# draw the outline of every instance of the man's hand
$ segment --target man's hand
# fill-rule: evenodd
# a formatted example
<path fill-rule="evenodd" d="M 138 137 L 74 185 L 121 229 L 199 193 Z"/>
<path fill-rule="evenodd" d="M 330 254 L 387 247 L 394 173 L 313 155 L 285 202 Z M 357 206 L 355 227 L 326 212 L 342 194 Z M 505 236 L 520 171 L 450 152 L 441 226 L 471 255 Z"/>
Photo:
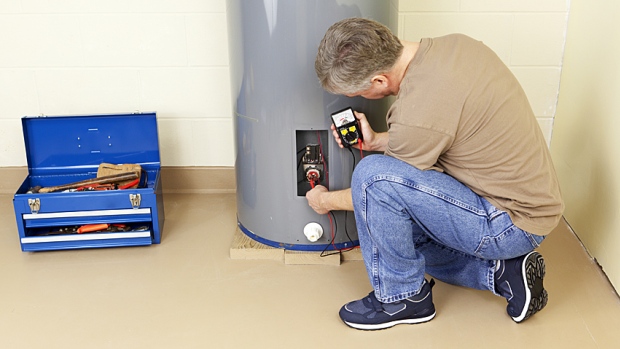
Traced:
<path fill-rule="evenodd" d="M 306 197 L 311 208 L 319 214 L 326 214 L 331 211 L 338 210 L 353 211 L 353 207 L 350 189 L 339 190 L 330 192 L 325 186 L 319 185 L 306 193 Z"/>
<path fill-rule="evenodd" d="M 362 133 L 363 141 L 363 149 L 369 151 L 385 151 L 387 144 L 387 132 L 383 133 L 378 133 L 374 132 L 367 119 L 364 113 L 354 111 L 355 117 L 357 118 Z M 332 124 L 331 127 L 333 136 L 337 143 L 340 148 L 344 148 L 344 147 L 336 129 L 335 125 Z M 357 149 L 359 149 L 359 143 L 352 146 Z"/>
<path fill-rule="evenodd" d="M 330 211 L 325 206 L 325 194 L 329 191 L 326 187 L 321 185 L 317 185 L 311 190 L 306 193 L 306 197 L 308 201 L 309 205 L 313 210 L 319 214 L 326 214 Z"/>

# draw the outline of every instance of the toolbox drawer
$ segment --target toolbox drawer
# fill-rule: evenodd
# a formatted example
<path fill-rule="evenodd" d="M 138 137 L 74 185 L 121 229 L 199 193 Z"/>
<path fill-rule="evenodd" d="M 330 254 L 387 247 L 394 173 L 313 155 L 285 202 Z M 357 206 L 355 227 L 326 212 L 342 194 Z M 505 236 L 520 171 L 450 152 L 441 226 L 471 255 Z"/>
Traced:
<path fill-rule="evenodd" d="M 94 193 L 56 193 L 15 195 L 14 204 L 22 251 L 32 251 L 129 246 L 142 246 L 160 242 L 163 223 L 163 198 L 157 193 L 161 193 L 161 184 L 154 191 L 153 188 L 128 190 L 122 190 Z M 110 224 L 121 224 L 137 228 L 129 231 L 74 234 L 46 235 L 48 233 L 61 228 L 105 223 Z"/>
<path fill-rule="evenodd" d="M 151 221 L 151 208 L 143 208 L 141 209 L 107 210 L 99 211 L 85 211 L 63 212 L 28 214 L 23 214 L 22 217 L 26 228 L 48 227 L 53 226 L 79 225 L 103 223 L 124 223 L 147 222 Z"/>
<path fill-rule="evenodd" d="M 57 226 L 35 227 L 25 229 L 25 236 L 20 239 L 23 251 L 35 251 L 65 249 L 71 249 L 95 247 L 136 246 L 152 245 L 152 225 L 148 222 L 135 222 L 132 226 L 131 230 L 119 232 L 103 232 L 76 234 L 69 234 L 47 235 L 49 232 L 62 227 L 66 227 L 66 225 Z"/>
<path fill-rule="evenodd" d="M 163 220 L 163 200 L 151 190 L 135 189 L 92 193 L 77 192 L 73 193 L 55 193 L 15 195 L 14 204 L 22 251 L 36 251 L 104 247 L 137 246 L 160 243 Z M 62 228 L 105 223 L 105 224 L 121 224 L 141 229 L 131 229 L 130 231 L 48 235 L 52 231 Z"/>

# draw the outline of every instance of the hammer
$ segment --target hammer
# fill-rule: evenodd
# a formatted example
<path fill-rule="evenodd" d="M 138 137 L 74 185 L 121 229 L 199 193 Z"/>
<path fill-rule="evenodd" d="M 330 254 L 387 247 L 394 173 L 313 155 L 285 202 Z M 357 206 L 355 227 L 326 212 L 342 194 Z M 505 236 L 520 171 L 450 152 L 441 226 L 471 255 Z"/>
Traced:
<path fill-rule="evenodd" d="M 58 186 L 45 187 L 37 186 L 34 187 L 29 190 L 28 193 L 48 193 L 66 190 L 71 189 L 75 189 L 83 186 L 97 184 L 106 184 L 138 179 L 139 177 L 138 173 L 133 172 L 126 172 L 128 173 L 123 173 L 89 179 Z"/>

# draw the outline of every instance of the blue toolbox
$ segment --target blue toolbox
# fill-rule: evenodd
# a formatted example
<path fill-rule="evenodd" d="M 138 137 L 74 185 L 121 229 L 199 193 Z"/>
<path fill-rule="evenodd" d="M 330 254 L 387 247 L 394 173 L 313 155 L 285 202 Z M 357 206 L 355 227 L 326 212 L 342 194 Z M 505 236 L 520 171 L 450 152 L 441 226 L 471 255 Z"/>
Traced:
<path fill-rule="evenodd" d="M 22 122 L 29 174 L 14 196 L 13 202 L 22 251 L 35 251 L 149 245 L 160 243 L 164 220 L 164 210 L 160 172 L 161 168 L 156 113 L 143 113 L 98 115 L 53 116 L 23 117 Z M 107 175 L 102 169 L 112 172 Z"/>

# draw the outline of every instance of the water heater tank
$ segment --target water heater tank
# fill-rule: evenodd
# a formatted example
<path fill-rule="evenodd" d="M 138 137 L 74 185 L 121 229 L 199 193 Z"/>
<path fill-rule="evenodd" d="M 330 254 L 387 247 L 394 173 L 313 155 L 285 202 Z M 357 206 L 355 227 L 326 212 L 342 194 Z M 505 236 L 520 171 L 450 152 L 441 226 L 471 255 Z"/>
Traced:
<path fill-rule="evenodd" d="M 238 226 L 243 233 L 264 244 L 291 250 L 318 251 L 350 248 L 359 244 L 353 213 L 340 211 L 327 215 L 318 215 L 309 206 L 304 194 L 312 187 L 308 175 L 330 190 L 349 188 L 352 171 L 361 156 L 358 150 L 339 149 L 332 136 L 330 114 L 350 106 L 368 116 L 375 131 L 385 129 L 386 102 L 344 97 L 327 93 L 321 87 L 314 70 L 314 62 L 318 46 L 326 30 L 334 23 L 342 19 L 352 17 L 371 18 L 387 25 L 390 1 L 365 0 L 347 1 L 325 0 L 228 0 L 227 4 L 231 65 L 231 79 L 235 117 L 237 204 Z"/>

